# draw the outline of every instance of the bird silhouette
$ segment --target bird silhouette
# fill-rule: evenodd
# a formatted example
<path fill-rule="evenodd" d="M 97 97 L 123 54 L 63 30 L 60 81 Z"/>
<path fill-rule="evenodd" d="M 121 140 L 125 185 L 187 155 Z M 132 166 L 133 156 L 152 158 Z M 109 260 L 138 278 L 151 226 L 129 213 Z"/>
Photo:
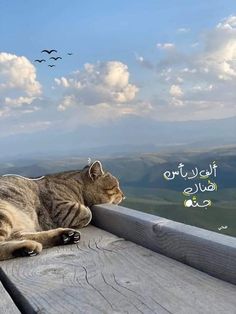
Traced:
<path fill-rule="evenodd" d="M 49 54 L 53 53 L 51 52 L 56 52 L 57 54 L 57 50 L 53 49 L 51 50 L 47 50 L 45 49 L 41 51 L 41 53 L 45 52 Z"/>
<path fill-rule="evenodd" d="M 52 59 L 56 61 L 59 59 L 63 59 L 60 57 L 50 57 L 50 59 Z"/>
<path fill-rule="evenodd" d="M 55 67 L 55 65 L 47 65 L 50 67 Z"/>
<path fill-rule="evenodd" d="M 33 61 L 36 62 L 40 62 L 38 63 L 45 62 L 47 61 L 44 59 L 37 59 Z"/>
<path fill-rule="evenodd" d="M 70 56 L 74 54 L 72 53 L 67 53 L 67 55 L 71 55 Z"/>

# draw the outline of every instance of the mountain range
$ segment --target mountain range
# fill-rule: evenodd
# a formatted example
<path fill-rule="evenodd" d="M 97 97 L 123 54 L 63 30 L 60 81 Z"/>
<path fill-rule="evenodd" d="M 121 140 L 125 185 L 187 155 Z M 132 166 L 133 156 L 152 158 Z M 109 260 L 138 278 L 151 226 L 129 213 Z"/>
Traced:
<path fill-rule="evenodd" d="M 72 155 L 92 157 L 112 156 L 136 153 L 157 152 L 164 149 L 173 151 L 175 149 L 179 150 L 212 148 L 227 145 L 236 144 L 236 117 L 224 119 L 197 121 L 173 122 L 167 122 L 157 121 L 143 117 L 129 117 L 109 122 L 104 125 L 84 125 L 72 128 L 66 131 L 59 129 L 49 129 L 32 133 L 24 133 L 14 134 L 10 136 L 0 137 L 0 141 L 1 153 L 0 160 L 6 160 L 13 157 L 32 157 L 63 156 L 68 156 Z"/>

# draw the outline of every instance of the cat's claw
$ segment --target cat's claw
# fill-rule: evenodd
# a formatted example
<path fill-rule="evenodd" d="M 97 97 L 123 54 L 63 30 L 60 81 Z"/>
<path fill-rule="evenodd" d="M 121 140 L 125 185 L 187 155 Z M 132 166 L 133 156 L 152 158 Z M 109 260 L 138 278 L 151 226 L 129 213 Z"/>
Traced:
<path fill-rule="evenodd" d="M 25 252 L 29 255 L 28 256 L 32 257 L 30 256 L 35 256 L 39 254 L 40 253 L 38 253 L 35 251 L 28 251 L 27 253 L 27 251 Z"/>
<path fill-rule="evenodd" d="M 63 244 L 75 244 L 79 242 L 80 238 L 80 232 L 73 230 L 68 230 L 70 231 L 66 231 L 62 234 L 62 238 Z"/>
<path fill-rule="evenodd" d="M 22 249 L 18 249 L 14 251 L 13 255 L 16 257 L 31 257 L 35 256 L 39 254 L 39 251 L 34 250 L 30 250 L 30 251 L 26 249 L 20 248 Z"/>

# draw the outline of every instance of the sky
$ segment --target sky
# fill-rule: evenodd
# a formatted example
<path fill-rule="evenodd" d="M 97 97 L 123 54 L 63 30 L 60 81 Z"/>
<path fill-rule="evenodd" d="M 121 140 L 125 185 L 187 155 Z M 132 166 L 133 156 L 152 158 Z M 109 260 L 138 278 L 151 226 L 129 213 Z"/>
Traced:
<path fill-rule="evenodd" d="M 181 0 L 157 1 L 123 0 L 117 1 L 105 0 L 93 1 L 57 0 L 39 1 L 23 0 L 13 1 L 0 0 L 0 138 L 23 134 L 32 134 L 43 131 L 44 136 L 58 130 L 66 132 L 84 126 L 96 126 L 98 130 L 108 124 L 112 125 L 122 120 L 145 119 L 147 128 L 150 121 L 164 122 L 199 121 L 236 117 L 236 5 L 235 0 L 201 0 L 197 1 Z M 43 49 L 56 49 L 57 53 L 41 53 Z M 62 58 L 57 60 L 49 59 L 58 56 Z M 45 59 L 40 63 L 34 60 Z M 121 131 L 120 136 L 125 136 Z"/>

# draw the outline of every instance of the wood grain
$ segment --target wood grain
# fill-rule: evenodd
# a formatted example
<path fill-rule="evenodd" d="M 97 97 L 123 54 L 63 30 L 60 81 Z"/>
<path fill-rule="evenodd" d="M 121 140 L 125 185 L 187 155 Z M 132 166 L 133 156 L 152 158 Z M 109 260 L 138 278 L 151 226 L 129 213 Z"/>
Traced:
<path fill-rule="evenodd" d="M 20 312 L 16 306 L 7 292 L 4 288 L 0 281 L 0 313 L 3 314 L 10 314 L 8 313 L 15 314 L 19 314 Z"/>
<path fill-rule="evenodd" d="M 125 240 L 93 226 L 90 226 L 81 230 L 81 242 L 77 245 L 63 246 L 43 251 L 41 255 L 30 258 L 20 258 L 2 262 L 1 267 L 4 272 L 22 294 L 37 313 L 110 313 L 146 313 L 151 314 L 156 313 L 165 314 L 169 313 L 180 314 L 189 314 L 202 313 L 206 314 L 221 313 L 235 314 L 236 304 L 235 294 L 236 290 L 233 285 L 210 276 L 186 265 Z"/>
<path fill-rule="evenodd" d="M 93 224 L 101 228 L 126 239 L 134 242 L 152 250 L 158 252 L 194 267 L 216 277 L 232 283 L 236 285 L 236 238 L 195 227 L 176 222 L 160 217 L 119 206 L 111 205 L 98 205 L 93 207 Z"/>

